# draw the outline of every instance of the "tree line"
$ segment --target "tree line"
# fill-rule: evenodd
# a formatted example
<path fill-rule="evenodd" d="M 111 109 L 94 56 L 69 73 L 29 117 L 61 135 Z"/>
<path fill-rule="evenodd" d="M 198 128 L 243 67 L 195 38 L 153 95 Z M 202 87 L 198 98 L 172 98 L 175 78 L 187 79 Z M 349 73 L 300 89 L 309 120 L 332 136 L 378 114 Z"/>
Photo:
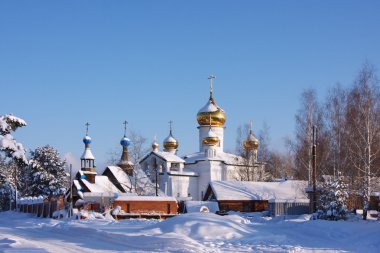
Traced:
<path fill-rule="evenodd" d="M 295 139 L 286 141 L 294 160 L 294 167 L 297 179 L 310 180 L 312 157 L 311 151 L 312 143 L 312 127 L 317 126 L 317 178 L 320 183 L 328 178 L 335 179 L 339 175 L 348 184 L 348 191 L 351 195 L 362 196 L 364 208 L 368 207 L 370 194 L 379 183 L 378 179 L 380 171 L 380 102 L 379 81 L 376 75 L 374 66 L 369 63 L 365 63 L 358 73 L 352 85 L 344 87 L 339 83 L 332 87 L 323 101 L 318 101 L 316 93 L 314 89 L 305 90 L 301 96 L 301 106 L 295 117 L 296 123 Z"/>

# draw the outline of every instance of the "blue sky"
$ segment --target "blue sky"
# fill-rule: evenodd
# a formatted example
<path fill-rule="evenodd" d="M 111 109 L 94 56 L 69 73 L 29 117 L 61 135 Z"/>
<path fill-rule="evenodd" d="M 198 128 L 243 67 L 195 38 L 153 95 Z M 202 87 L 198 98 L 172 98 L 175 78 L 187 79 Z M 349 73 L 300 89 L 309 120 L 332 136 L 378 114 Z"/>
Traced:
<path fill-rule="evenodd" d="M 180 155 L 198 150 L 198 138 L 196 112 L 207 102 L 209 85 L 207 77 L 210 73 L 216 75 L 214 90 L 216 101 L 227 113 L 225 149 L 234 151 L 237 126 L 252 120 L 258 130 L 265 120 L 270 127 L 271 147 L 283 151 L 283 138 L 294 133 L 294 116 L 299 106 L 300 93 L 307 88 L 315 88 L 320 97 L 324 97 L 328 89 L 337 82 L 347 85 L 351 84 L 362 64 L 367 60 L 380 68 L 380 5 L 378 1 L 0 1 L 0 114 L 12 113 L 26 120 L 29 125 L 17 131 L 15 137 L 30 150 L 47 143 L 57 148 L 62 155 L 69 152 L 80 158 L 83 148 L 82 139 L 87 121 L 91 123 L 90 134 L 93 139 L 92 150 L 100 165 L 104 164 L 109 150 L 118 146 L 123 133 L 123 120 L 129 121 L 129 128 L 137 130 L 150 141 L 156 134 L 160 142 L 168 135 L 168 120 L 174 120 L 174 134 L 180 142 Z"/>

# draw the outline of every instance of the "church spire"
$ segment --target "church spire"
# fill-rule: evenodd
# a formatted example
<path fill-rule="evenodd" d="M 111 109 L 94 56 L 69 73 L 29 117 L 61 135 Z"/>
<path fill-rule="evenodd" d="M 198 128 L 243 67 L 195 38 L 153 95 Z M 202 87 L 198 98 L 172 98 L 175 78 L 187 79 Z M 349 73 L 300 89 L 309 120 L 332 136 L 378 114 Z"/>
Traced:
<path fill-rule="evenodd" d="M 133 163 L 129 160 L 129 156 L 128 147 L 129 147 L 131 142 L 129 138 L 126 137 L 126 130 L 128 122 L 126 120 L 123 122 L 124 126 L 124 136 L 121 140 L 120 143 L 123 148 L 121 159 L 117 165 L 125 171 L 128 175 L 133 176 Z"/>

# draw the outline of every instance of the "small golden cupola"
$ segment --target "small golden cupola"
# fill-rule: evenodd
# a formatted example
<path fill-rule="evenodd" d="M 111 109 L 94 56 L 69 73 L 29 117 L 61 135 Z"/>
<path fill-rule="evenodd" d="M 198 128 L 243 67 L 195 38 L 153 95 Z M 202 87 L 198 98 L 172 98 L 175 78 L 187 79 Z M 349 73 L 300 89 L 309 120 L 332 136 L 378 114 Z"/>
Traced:
<path fill-rule="evenodd" d="M 169 122 L 170 126 L 170 132 L 168 137 L 164 140 L 163 144 L 165 151 L 176 151 L 179 145 L 178 141 L 175 139 L 172 133 L 172 121 Z"/>
<path fill-rule="evenodd" d="M 250 128 L 247 138 L 243 143 L 244 149 L 249 150 L 257 151 L 259 146 L 259 140 L 253 135 L 252 130 L 252 123 L 251 121 Z"/>
<path fill-rule="evenodd" d="M 217 135 L 212 131 L 211 126 L 208 132 L 206 137 L 204 137 L 202 141 L 203 143 L 204 144 L 208 146 L 215 146 L 219 144 L 219 139 Z"/>
<path fill-rule="evenodd" d="M 219 137 L 213 132 L 211 127 L 211 123 L 209 125 L 209 131 L 208 131 L 206 136 L 202 139 L 203 144 L 209 146 L 217 146 L 219 143 Z M 211 116 L 210 114 L 209 117 L 209 122 L 211 122 Z"/>
<path fill-rule="evenodd" d="M 218 106 L 215 102 L 215 101 L 213 97 L 213 79 L 215 79 L 215 76 L 209 76 L 208 78 L 210 81 L 210 97 L 208 102 L 199 111 L 197 115 L 197 120 L 199 125 L 202 126 L 206 126 L 208 125 L 220 127 L 224 127 L 224 125 L 226 121 L 226 115 L 223 109 Z"/>

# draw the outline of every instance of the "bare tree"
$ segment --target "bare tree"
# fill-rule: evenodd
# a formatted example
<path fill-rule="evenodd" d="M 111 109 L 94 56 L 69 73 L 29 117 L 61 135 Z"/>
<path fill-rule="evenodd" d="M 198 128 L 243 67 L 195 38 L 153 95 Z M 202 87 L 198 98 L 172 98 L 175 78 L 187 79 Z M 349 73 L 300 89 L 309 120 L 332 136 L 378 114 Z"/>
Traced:
<path fill-rule="evenodd" d="M 336 86 L 329 90 L 325 107 L 326 126 L 327 130 L 328 142 L 329 147 L 328 164 L 329 170 L 335 178 L 338 172 L 343 173 L 347 168 L 347 150 L 345 145 L 347 138 L 346 128 L 347 92 L 343 89 L 339 83 Z"/>
<path fill-rule="evenodd" d="M 301 107 L 297 113 L 295 117 L 296 121 L 296 133 L 295 140 L 293 141 L 289 139 L 287 141 L 287 145 L 290 150 L 294 153 L 295 161 L 295 165 L 298 171 L 297 175 L 299 179 L 308 179 L 311 183 L 311 176 L 312 154 L 311 150 L 312 146 L 313 126 L 315 125 L 319 131 L 319 136 L 323 136 L 324 131 L 324 127 L 322 113 L 320 106 L 317 101 L 316 93 L 314 89 L 310 89 L 303 92 L 301 96 Z"/>
<path fill-rule="evenodd" d="M 265 122 L 264 122 L 262 127 L 259 133 L 258 139 L 259 139 L 260 146 L 258 150 L 258 153 L 257 158 L 258 156 L 258 161 L 263 162 L 268 162 L 270 158 L 270 152 L 269 148 L 270 140 L 270 134 L 269 136 L 270 129 L 269 125 Z"/>
<path fill-rule="evenodd" d="M 275 152 L 271 152 L 266 166 L 268 171 L 273 177 L 273 178 L 282 179 L 294 178 L 296 174 L 296 171 L 294 163 L 294 159 L 291 153 L 290 152 L 286 153 Z"/>
<path fill-rule="evenodd" d="M 373 65 L 366 63 L 359 73 L 354 86 L 350 91 L 348 97 L 347 109 L 348 133 L 348 157 L 350 162 L 355 169 L 352 173 L 356 173 L 356 176 L 363 178 L 360 184 L 364 186 L 357 188 L 362 191 L 363 201 L 363 211 L 367 210 L 369 202 L 371 179 L 374 175 L 378 174 L 378 166 L 375 171 L 375 163 L 379 161 L 380 143 L 380 94 L 378 88 L 379 81 L 375 75 Z M 366 214 L 363 214 L 363 218 L 366 218 Z"/>

